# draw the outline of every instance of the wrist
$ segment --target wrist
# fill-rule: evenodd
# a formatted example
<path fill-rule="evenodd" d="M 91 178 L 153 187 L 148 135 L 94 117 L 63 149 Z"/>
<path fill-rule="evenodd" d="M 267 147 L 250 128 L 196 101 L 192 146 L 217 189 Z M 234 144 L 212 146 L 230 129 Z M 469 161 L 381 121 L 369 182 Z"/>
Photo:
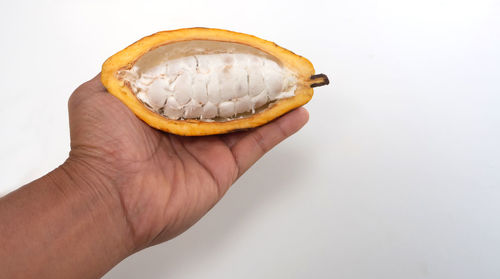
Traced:
<path fill-rule="evenodd" d="M 100 168 L 98 164 L 93 162 L 89 159 L 70 156 L 62 165 L 49 174 L 54 182 L 53 185 L 66 196 L 70 196 L 75 195 L 78 201 L 84 203 L 89 212 L 87 212 L 102 229 L 104 235 L 108 234 L 112 236 L 112 241 L 121 249 L 120 254 L 125 254 L 126 257 L 136 250 L 133 237 L 132 228 L 128 222 L 123 206 L 119 192 L 116 186 L 116 180 L 111 172 Z M 73 193 L 68 195 L 67 193 Z"/>
<path fill-rule="evenodd" d="M 142 170 L 137 168 L 135 164 L 117 160 L 114 154 L 103 153 L 99 153 L 92 149 L 86 149 L 80 147 L 72 147 L 69 159 L 60 167 L 71 176 L 76 176 L 74 180 L 87 180 L 88 188 L 93 189 L 97 192 L 105 192 L 112 201 L 106 203 L 114 206 L 110 210 L 118 212 L 120 216 L 119 220 L 123 222 L 126 231 L 127 239 L 131 246 L 131 250 L 135 252 L 151 245 L 151 241 L 162 228 L 155 227 L 153 230 L 149 224 L 154 223 L 155 216 L 148 214 L 150 204 L 142 202 L 137 202 L 136 197 L 147 192 L 147 188 L 135 187 L 144 184 L 144 176 L 141 174 Z"/>
<path fill-rule="evenodd" d="M 83 162 L 70 157 L 65 163 L 45 176 L 7 195 L 0 200 L 0 258 L 5 259 L 0 262 L 0 269 L 6 277 L 15 278 L 96 278 L 101 276 L 135 250 L 121 206 L 120 200 L 110 181 L 96 173 Z"/>

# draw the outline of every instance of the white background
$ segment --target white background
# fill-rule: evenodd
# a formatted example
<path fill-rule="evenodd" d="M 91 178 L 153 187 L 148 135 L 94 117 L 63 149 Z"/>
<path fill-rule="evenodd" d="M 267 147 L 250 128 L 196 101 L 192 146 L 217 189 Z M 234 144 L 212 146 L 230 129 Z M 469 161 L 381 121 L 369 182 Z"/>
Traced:
<path fill-rule="evenodd" d="M 120 1 L 2 1 L 0 5 L 0 95 L 1 136 L 0 141 L 0 196 L 46 173 L 63 162 L 69 151 L 67 100 L 71 92 L 81 83 L 97 74 L 106 58 L 142 37 L 161 30 L 198 26 L 223 28 L 253 34 L 273 41 L 311 60 L 318 71 L 329 75 L 335 85 L 317 89 L 314 98 L 307 106 L 312 117 L 306 127 L 267 155 L 235 184 L 224 199 L 203 219 L 186 233 L 169 242 L 143 251 L 127 259 L 107 274 L 105 278 L 462 278 L 499 278 L 500 267 L 500 6 L 498 1 L 395 0 L 291 1 Z"/>

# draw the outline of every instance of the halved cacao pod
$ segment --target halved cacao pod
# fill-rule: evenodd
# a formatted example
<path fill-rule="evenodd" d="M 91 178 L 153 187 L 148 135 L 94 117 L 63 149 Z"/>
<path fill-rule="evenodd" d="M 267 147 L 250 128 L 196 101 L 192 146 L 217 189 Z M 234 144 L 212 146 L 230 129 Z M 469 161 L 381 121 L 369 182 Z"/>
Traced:
<path fill-rule="evenodd" d="M 202 28 L 190 28 L 156 33 L 138 41 L 107 59 L 102 68 L 101 79 L 108 91 L 119 99 L 126 105 L 140 118 L 152 127 L 174 134 L 189 136 L 198 136 L 225 133 L 260 126 L 308 102 L 313 96 L 313 87 L 328 84 L 328 78 L 324 74 L 315 75 L 313 65 L 306 59 L 271 42 L 249 35 L 225 30 Z"/>

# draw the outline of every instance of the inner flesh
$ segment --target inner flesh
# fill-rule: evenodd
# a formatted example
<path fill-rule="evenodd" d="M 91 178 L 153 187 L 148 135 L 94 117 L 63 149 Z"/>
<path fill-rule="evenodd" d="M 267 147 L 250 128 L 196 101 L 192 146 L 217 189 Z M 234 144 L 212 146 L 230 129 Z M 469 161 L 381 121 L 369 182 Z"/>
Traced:
<path fill-rule="evenodd" d="M 248 116 L 263 109 L 276 100 L 293 96 L 297 85 L 297 80 L 294 74 L 269 55 L 255 48 L 240 44 L 215 41 L 196 40 L 192 41 L 172 43 L 157 48 L 147 53 L 137 60 L 131 69 L 120 71 L 119 77 L 127 81 L 136 97 L 152 110 L 170 119 L 198 119 L 204 121 L 225 121 Z"/>

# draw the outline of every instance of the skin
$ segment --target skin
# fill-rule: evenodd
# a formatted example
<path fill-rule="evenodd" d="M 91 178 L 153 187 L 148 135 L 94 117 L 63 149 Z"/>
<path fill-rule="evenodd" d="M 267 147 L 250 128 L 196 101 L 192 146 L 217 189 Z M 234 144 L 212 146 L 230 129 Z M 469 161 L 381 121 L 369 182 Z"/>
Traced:
<path fill-rule="evenodd" d="M 229 188 L 245 171 L 274 146 L 299 130 L 308 121 L 308 112 L 303 108 L 299 108 L 264 126 L 249 131 L 217 136 L 197 137 L 181 137 L 155 130 L 140 120 L 123 104 L 107 92 L 101 83 L 99 75 L 75 89 L 68 103 L 71 140 L 71 149 L 68 159 L 54 171 L 0 199 L 0 273 L 6 278 L 99 278 L 126 257 L 144 248 L 169 240 L 183 232 L 195 223 L 220 200 Z"/>

